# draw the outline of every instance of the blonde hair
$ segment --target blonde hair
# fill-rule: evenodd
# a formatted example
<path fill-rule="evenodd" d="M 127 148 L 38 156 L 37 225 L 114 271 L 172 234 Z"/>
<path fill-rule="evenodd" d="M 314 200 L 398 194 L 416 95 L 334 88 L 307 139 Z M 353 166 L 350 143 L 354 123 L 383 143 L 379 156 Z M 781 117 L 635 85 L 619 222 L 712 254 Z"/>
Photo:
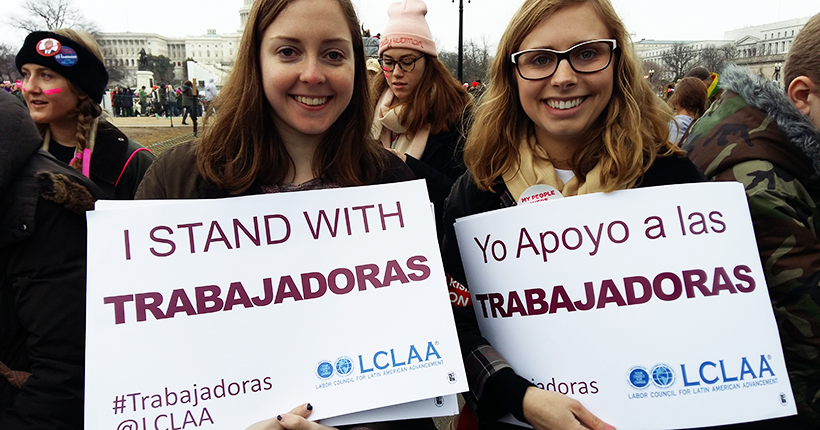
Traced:
<path fill-rule="evenodd" d="M 652 91 L 642 74 L 642 69 L 632 49 L 628 33 L 608 0 L 527 0 L 514 15 L 502 37 L 491 70 L 491 83 L 475 113 L 473 124 L 465 145 L 464 160 L 480 190 L 488 190 L 499 181 L 502 174 L 513 168 L 519 158 L 518 147 L 525 137 L 534 133 L 534 124 L 524 111 L 519 100 L 515 66 L 510 60 L 511 55 L 518 50 L 523 40 L 545 19 L 564 7 L 587 3 L 593 6 L 617 43 L 618 49 L 613 55 L 614 79 L 613 92 L 607 107 L 589 131 L 589 144 L 577 150 L 570 161 L 574 173 L 582 179 L 600 162 L 602 168 L 601 183 L 605 191 L 613 191 L 623 184 L 639 180 L 659 153 L 664 156 L 673 154 L 682 156 L 683 152 L 668 140 L 668 123 L 673 116 Z"/>
<path fill-rule="evenodd" d="M 68 80 L 68 84 L 72 91 L 80 97 L 76 109 L 77 120 L 76 145 L 76 151 L 81 152 L 85 149 L 93 150 L 98 120 L 103 111 L 99 104 L 95 102 L 79 87 Z M 99 45 L 89 33 L 76 31 L 71 29 L 64 28 L 53 30 L 53 33 L 69 38 L 86 48 L 105 65 L 105 60 Z M 50 124 L 38 124 L 38 128 L 44 139 L 44 145 L 47 149 L 50 142 Z M 71 166 L 76 169 L 82 171 L 82 160 L 78 158 L 72 161 Z"/>

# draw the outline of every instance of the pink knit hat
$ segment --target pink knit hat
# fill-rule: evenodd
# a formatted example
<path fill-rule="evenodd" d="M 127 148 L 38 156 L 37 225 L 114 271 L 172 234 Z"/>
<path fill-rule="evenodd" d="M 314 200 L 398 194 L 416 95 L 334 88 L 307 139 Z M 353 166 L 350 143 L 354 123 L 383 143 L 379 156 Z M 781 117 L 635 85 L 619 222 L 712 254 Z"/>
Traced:
<path fill-rule="evenodd" d="M 388 9 L 389 20 L 380 39 L 379 50 L 380 57 L 386 49 L 397 48 L 413 49 L 437 58 L 437 51 L 428 25 L 425 18 L 427 11 L 427 5 L 421 0 L 403 0 L 390 5 Z"/>

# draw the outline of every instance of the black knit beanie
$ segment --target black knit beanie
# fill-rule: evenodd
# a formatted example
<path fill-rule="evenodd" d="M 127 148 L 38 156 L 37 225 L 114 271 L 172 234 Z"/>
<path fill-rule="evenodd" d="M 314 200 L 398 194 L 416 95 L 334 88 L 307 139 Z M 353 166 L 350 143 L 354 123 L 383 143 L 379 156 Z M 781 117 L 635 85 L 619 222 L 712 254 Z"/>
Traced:
<path fill-rule="evenodd" d="M 15 63 L 18 70 L 22 75 L 22 66 L 31 63 L 49 68 L 63 76 L 69 81 L 83 91 L 93 100 L 100 104 L 107 84 L 109 76 L 104 64 L 90 51 L 78 42 L 64 36 L 49 31 L 37 31 L 29 34 L 17 55 Z"/>

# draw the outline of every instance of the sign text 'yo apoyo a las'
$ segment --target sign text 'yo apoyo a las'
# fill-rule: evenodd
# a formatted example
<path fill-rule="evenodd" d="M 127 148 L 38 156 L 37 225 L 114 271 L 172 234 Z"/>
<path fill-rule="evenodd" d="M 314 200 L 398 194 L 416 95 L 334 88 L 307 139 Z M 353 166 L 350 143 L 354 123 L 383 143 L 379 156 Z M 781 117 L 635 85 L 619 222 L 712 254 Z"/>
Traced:
<path fill-rule="evenodd" d="M 667 429 L 709 426 L 793 415 L 796 411 L 742 183 L 709 183 L 655 187 L 578 196 L 489 212 L 459 219 L 456 230 L 473 305 L 482 333 L 519 374 L 541 388 L 556 391 L 577 399 L 594 414 L 619 429 Z"/>

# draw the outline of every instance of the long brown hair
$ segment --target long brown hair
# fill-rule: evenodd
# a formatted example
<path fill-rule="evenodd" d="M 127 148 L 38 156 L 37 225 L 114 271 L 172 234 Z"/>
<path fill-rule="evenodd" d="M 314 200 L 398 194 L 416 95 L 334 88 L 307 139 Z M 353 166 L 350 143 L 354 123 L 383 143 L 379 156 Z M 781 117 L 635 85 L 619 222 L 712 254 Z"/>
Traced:
<path fill-rule="evenodd" d="M 427 124 L 430 124 L 430 133 L 435 134 L 447 130 L 455 123 L 461 120 L 463 112 L 473 107 L 472 98 L 441 61 L 434 57 L 425 54 L 425 69 L 417 87 L 406 103 L 407 108 L 403 109 L 399 120 L 406 128 L 408 133 L 413 134 Z M 389 89 L 389 84 L 382 74 L 378 74 L 372 79 L 371 104 L 375 107 L 383 93 Z"/>
<path fill-rule="evenodd" d="M 95 120 L 101 116 L 103 111 L 100 105 L 93 100 L 80 88 L 67 80 L 69 86 L 80 98 L 75 111 L 69 114 L 77 116 L 76 149 L 82 151 L 87 148 L 93 150 L 96 131 L 94 124 Z M 84 32 L 80 32 L 70 29 L 65 28 L 53 30 L 52 32 L 68 38 L 85 47 L 105 65 L 105 61 L 102 52 L 97 43 L 90 34 Z M 43 137 L 50 136 L 49 131 L 49 124 L 38 124 L 38 129 Z M 78 170 L 82 171 L 82 160 L 78 158 L 72 161 L 71 166 Z M 51 142 L 45 142 L 46 146 Z"/>
<path fill-rule="evenodd" d="M 696 120 L 702 116 L 706 109 L 707 97 L 707 86 L 702 80 L 693 76 L 688 77 L 684 77 L 676 86 L 673 94 L 668 101 L 669 106 L 675 111 L 679 108 L 684 109 L 694 115 L 693 119 Z"/>
<path fill-rule="evenodd" d="M 526 136 L 534 133 L 534 124 L 524 111 L 519 100 L 515 67 L 510 58 L 519 48 L 523 40 L 545 19 L 566 6 L 588 2 L 596 9 L 618 46 L 611 67 L 615 67 L 613 93 L 608 105 L 589 133 L 589 144 L 579 148 L 570 160 L 574 173 L 582 179 L 600 162 L 602 166 L 601 182 L 605 191 L 615 190 L 622 184 L 639 179 L 652 163 L 658 153 L 683 155 L 682 151 L 669 141 L 667 124 L 673 118 L 642 76 L 642 70 L 632 49 L 627 31 L 608 0 L 527 0 L 514 15 L 502 37 L 491 70 L 491 84 L 476 111 L 471 130 L 465 145 L 464 160 L 480 189 L 488 190 L 499 181 L 502 174 L 510 169 L 519 158 L 518 146 Z"/>
<path fill-rule="evenodd" d="M 273 111 L 264 95 L 259 56 L 263 33 L 286 7 L 298 0 L 257 0 L 253 5 L 239 47 L 235 64 L 226 85 L 210 105 L 219 113 L 212 116 L 210 111 L 206 117 L 207 125 L 197 147 L 198 168 L 203 176 L 231 194 L 241 194 L 255 182 L 263 184 L 277 184 L 283 181 L 292 161 L 272 120 Z M 355 66 L 354 89 L 349 105 L 329 129 L 316 151 L 312 164 L 315 176 L 347 186 L 370 183 L 383 166 L 379 145 L 369 137 L 372 114 L 369 99 L 363 42 L 354 8 L 350 0 L 338 0 L 352 37 Z"/>

